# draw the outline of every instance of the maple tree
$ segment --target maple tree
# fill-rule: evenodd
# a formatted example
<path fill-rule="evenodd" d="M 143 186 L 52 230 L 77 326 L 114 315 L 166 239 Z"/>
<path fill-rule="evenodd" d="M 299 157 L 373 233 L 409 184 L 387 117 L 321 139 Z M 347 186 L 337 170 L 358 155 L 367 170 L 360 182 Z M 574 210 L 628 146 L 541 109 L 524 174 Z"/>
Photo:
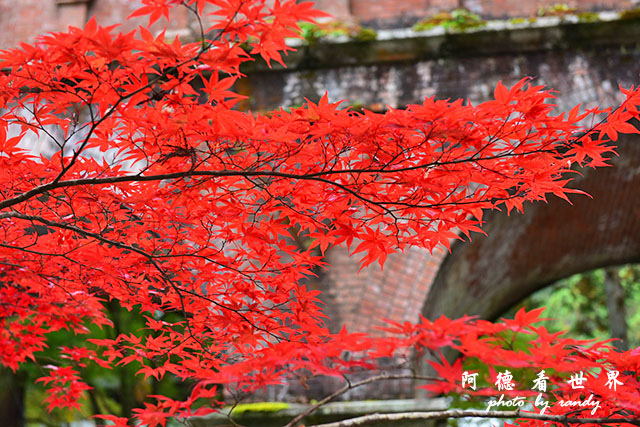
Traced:
<path fill-rule="evenodd" d="M 426 385 L 433 393 L 459 392 L 490 396 L 487 386 L 472 392 L 461 385 L 463 366 L 485 364 L 485 382 L 494 383 L 497 366 L 514 370 L 545 369 L 550 378 L 562 383 L 577 367 L 591 380 L 580 393 L 594 393 L 602 402 L 596 417 L 555 405 L 544 412 L 508 412 L 532 425 L 559 422 L 600 423 L 638 422 L 638 351 L 616 352 L 607 344 L 573 340 L 535 326 L 540 311 L 519 312 L 515 319 L 492 323 L 470 318 L 390 325 L 387 338 L 327 330 L 317 293 L 300 284 L 325 265 L 322 254 L 333 245 L 347 244 L 353 253 L 362 253 L 362 266 L 384 262 L 389 253 L 414 245 L 430 249 L 480 229 L 484 209 L 522 210 L 524 203 L 580 191 L 567 188 L 572 165 L 603 166 L 619 133 L 638 133 L 628 120 L 638 118 L 639 90 L 620 88 L 626 99 L 616 108 L 580 111 L 579 105 L 566 114 L 553 114 L 552 92 L 525 79 L 508 88 L 498 83 L 494 100 L 477 105 L 430 98 L 401 110 L 358 113 L 329 102 L 327 96 L 298 108 L 255 114 L 232 109 L 240 98 L 232 86 L 241 76 L 240 65 L 258 55 L 270 64 L 290 49 L 284 39 L 299 36 L 297 23 L 321 16 L 309 3 L 281 0 L 267 7 L 264 0 L 145 0 L 133 16 L 148 16 L 151 25 L 175 7 L 188 7 L 201 25 L 201 39 L 194 42 L 170 41 L 144 27 L 125 35 L 91 20 L 85 27 L 39 37 L 39 42 L 0 52 L 0 279 L 0 364 L 13 369 L 33 360 L 47 345 L 48 335 L 64 329 L 89 335 L 89 325 L 108 327 L 107 302 L 144 313 L 147 333 L 142 336 L 123 333 L 112 339 L 87 336 L 86 345 L 59 348 L 59 357 L 38 380 L 48 386 L 47 406 L 77 408 L 87 385 L 80 370 L 89 363 L 108 369 L 117 365 L 140 364 L 139 375 L 159 379 L 169 375 L 198 381 L 184 402 L 161 396 L 128 414 L 146 425 L 165 425 L 167 418 L 206 414 L 217 409 L 218 387 L 229 386 L 246 393 L 284 381 L 297 373 L 341 376 L 357 370 L 376 370 L 376 360 L 415 351 L 439 354 L 447 346 L 463 354 L 453 363 L 439 356 L 431 362 L 438 376 Z M 565 386 L 548 392 L 550 400 L 577 398 L 578 392 Z M 29 148 L 36 138 L 55 146 L 55 153 L 48 157 Z M 613 391 L 599 374 L 616 371 L 625 386 Z M 124 426 L 129 419 L 106 413 L 98 417 Z M 294 233 L 310 242 L 308 248 L 295 244 Z M 438 417 L 462 416 L 448 411 Z"/>

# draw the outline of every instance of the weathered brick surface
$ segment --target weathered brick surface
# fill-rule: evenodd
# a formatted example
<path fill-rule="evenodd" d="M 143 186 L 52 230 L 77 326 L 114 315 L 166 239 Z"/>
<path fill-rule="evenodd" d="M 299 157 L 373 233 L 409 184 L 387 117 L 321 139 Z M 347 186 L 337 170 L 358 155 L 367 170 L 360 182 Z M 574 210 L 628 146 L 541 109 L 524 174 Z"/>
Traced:
<path fill-rule="evenodd" d="M 326 310 L 331 319 L 331 325 L 334 330 L 345 324 L 350 331 L 381 333 L 378 328 L 386 326 L 382 319 L 390 319 L 401 322 L 417 320 L 421 304 L 415 302 L 424 300 L 430 284 L 434 278 L 445 252 L 440 250 L 433 253 L 417 248 L 409 248 L 402 254 L 390 254 L 383 269 L 376 263 L 365 268 L 358 273 L 360 256 L 349 257 L 347 248 L 333 248 L 327 255 L 327 262 L 332 266 L 323 278 L 320 289 L 328 293 Z"/>
<path fill-rule="evenodd" d="M 404 26 L 413 24 L 420 17 L 424 15 L 430 2 L 429 0 L 407 0 L 403 1 L 391 0 L 380 0 L 376 1 L 358 0 L 351 0 L 351 8 L 354 19 L 361 22 L 378 27 L 383 26 L 387 27 L 392 26 Z M 451 0 L 440 0 L 443 5 L 443 9 L 448 10 L 455 8 L 455 1 Z"/>
<path fill-rule="evenodd" d="M 127 21 L 127 17 L 142 3 L 137 0 L 97 0 L 93 1 L 77 0 L 23 0 L 19 2 L 8 0 L 0 0 L 0 48 L 8 48 L 24 41 L 30 42 L 34 41 L 37 35 L 57 31 L 64 31 L 70 26 L 82 27 L 90 17 L 95 16 L 99 23 L 105 26 L 119 24 L 122 31 L 132 31 L 145 22 L 139 18 Z M 172 15 L 167 30 L 169 34 L 189 34 L 193 21 L 184 8 L 176 8 Z M 158 32 L 167 24 L 165 20 L 161 20 L 152 28 Z"/>
<path fill-rule="evenodd" d="M 579 11 L 625 10 L 634 7 L 637 1 L 631 0 L 587 0 L 560 2 L 556 0 L 538 0 L 534 1 L 516 0 L 454 0 L 407 0 L 403 1 L 391 0 L 350 0 L 350 7 L 353 19 L 369 26 L 387 28 L 411 25 L 420 20 L 437 13 L 450 11 L 458 7 L 463 6 L 486 19 L 500 19 L 516 17 L 532 17 L 537 15 L 539 9 L 560 3 L 576 8 Z"/>
<path fill-rule="evenodd" d="M 458 317 L 465 314 L 491 319 L 500 316 L 504 311 L 532 293 L 558 280 L 574 274 L 599 268 L 637 262 L 640 258 L 640 186 L 640 138 L 636 135 L 624 135 L 616 142 L 618 157 L 612 157 L 610 168 L 584 169 L 572 184 L 592 196 L 571 196 L 572 205 L 558 198 L 550 198 L 548 204 L 538 203 L 527 206 L 524 213 L 508 216 L 503 213 L 493 212 L 484 217 L 486 236 L 476 236 L 472 242 L 457 246 L 443 264 L 428 296 L 424 310 L 425 316 L 434 318 L 443 314 L 449 317 Z M 544 313 L 553 318 L 556 313 Z"/>
<path fill-rule="evenodd" d="M 352 12 L 351 9 L 351 0 L 316 0 L 314 3 L 318 9 L 325 11 L 330 14 L 337 19 L 351 19 Z"/>
<path fill-rule="evenodd" d="M 140 0 L 23 0 L 19 2 L 12 0 L 0 0 L 0 48 L 10 47 L 21 41 L 33 41 L 38 34 L 66 29 L 69 25 L 80 26 L 92 16 L 96 16 L 101 25 L 109 25 L 123 23 L 122 30 L 129 31 L 137 28 L 143 21 L 135 20 L 125 22 L 130 13 L 141 4 Z M 316 0 L 316 6 L 342 20 L 361 22 L 367 25 L 382 28 L 409 26 L 426 17 L 444 11 L 449 11 L 459 6 L 460 0 Z M 526 17 L 535 16 L 539 8 L 559 3 L 555 0 L 463 0 L 463 5 L 486 19 L 522 16 Z M 636 0 L 574 0 L 565 2 L 581 11 L 612 10 L 624 10 L 637 6 L 640 2 Z M 191 35 L 196 22 L 184 8 L 177 8 L 173 14 L 168 29 L 169 34 Z M 167 23 L 162 20 L 154 27 L 158 32 Z"/>
<path fill-rule="evenodd" d="M 0 0 L 0 7 L 0 47 L 6 47 L 14 45 L 21 41 L 32 41 L 36 35 L 57 29 L 58 22 L 57 17 L 57 6 L 53 0 L 24 0 L 20 2 L 8 0 Z"/>

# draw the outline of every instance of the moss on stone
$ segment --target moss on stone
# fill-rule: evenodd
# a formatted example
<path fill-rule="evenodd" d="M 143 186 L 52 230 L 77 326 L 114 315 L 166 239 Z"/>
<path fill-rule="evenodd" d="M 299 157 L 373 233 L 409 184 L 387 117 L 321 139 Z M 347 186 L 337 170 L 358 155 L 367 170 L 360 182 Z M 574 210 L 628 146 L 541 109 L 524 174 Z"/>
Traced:
<path fill-rule="evenodd" d="M 244 414 L 253 413 L 274 413 L 283 410 L 287 409 L 291 406 L 287 403 L 281 402 L 258 402 L 256 403 L 252 403 L 240 404 L 234 407 L 231 413 L 234 416 L 240 416 Z"/>
<path fill-rule="evenodd" d="M 509 20 L 509 23 L 515 25 L 525 24 L 529 22 L 527 18 L 520 17 L 516 17 Z"/>
<path fill-rule="evenodd" d="M 412 28 L 415 32 L 426 31 L 435 28 L 437 25 L 427 21 L 423 21 L 416 23 Z"/>
<path fill-rule="evenodd" d="M 574 7 L 572 7 L 565 3 L 559 3 L 538 9 L 538 16 L 548 17 L 549 16 L 563 16 L 573 14 L 575 14 L 576 10 Z"/>
<path fill-rule="evenodd" d="M 600 20 L 600 16 L 598 13 L 590 12 L 581 12 L 583 13 L 579 13 L 576 15 L 578 18 L 578 22 L 583 23 L 596 22 Z"/>
<path fill-rule="evenodd" d="M 445 12 L 434 15 L 425 20 L 419 22 L 413 26 L 414 31 L 424 31 L 439 26 L 449 30 L 459 31 L 486 26 L 487 22 L 477 15 L 466 9 L 459 8 L 461 9 L 455 9 L 450 12 Z"/>
<path fill-rule="evenodd" d="M 363 41 L 372 41 L 377 39 L 377 33 L 375 30 L 368 28 L 361 28 L 359 32 L 353 37 L 352 38 L 356 40 Z"/>
<path fill-rule="evenodd" d="M 352 40 L 359 41 L 371 41 L 377 39 L 377 32 L 370 28 L 363 27 L 357 24 L 335 20 L 317 24 L 305 22 L 299 23 L 300 33 L 307 45 L 312 45 L 318 42 L 335 37 L 346 37 Z"/>
<path fill-rule="evenodd" d="M 634 8 L 636 9 L 632 9 L 624 11 L 620 13 L 620 19 L 636 19 L 640 18 L 640 8 Z"/>

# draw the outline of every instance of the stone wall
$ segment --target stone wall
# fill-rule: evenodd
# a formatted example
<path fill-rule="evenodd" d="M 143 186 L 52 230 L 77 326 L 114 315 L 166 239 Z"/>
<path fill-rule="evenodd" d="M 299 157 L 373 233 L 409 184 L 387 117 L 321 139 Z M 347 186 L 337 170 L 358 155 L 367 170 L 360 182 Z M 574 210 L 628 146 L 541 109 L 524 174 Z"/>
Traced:
<path fill-rule="evenodd" d="M 369 42 L 352 41 L 319 43 L 300 47 L 286 58 L 287 69 L 267 68 L 259 64 L 245 70 L 249 77 L 240 83 L 239 90 L 251 98 L 245 106 L 254 111 L 264 111 L 279 107 L 301 104 L 305 99 L 318 100 L 326 91 L 331 102 L 343 100 L 375 110 L 398 108 L 421 101 L 426 97 L 466 99 L 475 104 L 490 98 L 498 80 L 510 84 L 526 76 L 532 77 L 535 83 L 558 89 L 560 108 L 579 103 L 613 104 L 619 82 L 629 84 L 637 82 L 638 68 L 635 63 L 636 40 L 640 37 L 636 20 L 605 20 L 593 23 L 568 23 L 556 18 L 547 18 L 529 26 L 512 25 L 507 22 L 479 30 L 464 33 L 393 31 L 381 32 L 377 40 Z"/>
<path fill-rule="evenodd" d="M 580 11 L 622 10 L 634 7 L 637 1 L 631 0 L 584 0 L 576 1 L 538 0 L 534 1 L 514 0 L 406 0 L 402 1 L 392 0 L 343 0 L 349 4 L 353 19 L 366 25 L 378 28 L 393 28 L 409 26 L 420 20 L 432 15 L 462 7 L 466 8 L 486 19 L 505 19 L 515 17 L 532 17 L 537 16 L 539 9 L 558 4 L 565 4 Z"/>
<path fill-rule="evenodd" d="M 85 23 L 94 15 L 102 26 L 123 24 L 118 28 L 122 31 L 131 31 L 136 29 L 146 21 L 138 19 L 127 21 L 127 17 L 138 7 L 143 3 L 139 0 L 0 0 L 0 48 L 9 48 L 21 42 L 33 42 L 37 35 L 59 31 L 66 31 L 69 26 L 84 27 Z M 191 20 L 185 8 L 174 8 L 168 28 L 168 33 L 179 34 L 190 34 Z M 166 25 L 166 21 L 162 20 L 152 27 L 158 32 Z"/>

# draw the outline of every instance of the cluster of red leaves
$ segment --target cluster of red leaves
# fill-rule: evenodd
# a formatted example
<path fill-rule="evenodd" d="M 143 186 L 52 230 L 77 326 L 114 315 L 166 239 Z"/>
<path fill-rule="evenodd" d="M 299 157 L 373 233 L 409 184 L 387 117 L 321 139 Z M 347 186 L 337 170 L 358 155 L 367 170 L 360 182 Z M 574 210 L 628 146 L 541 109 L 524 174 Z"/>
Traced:
<path fill-rule="evenodd" d="M 384 338 L 379 340 L 387 350 L 412 349 L 422 352 L 428 351 L 437 355 L 429 362 L 440 380 L 424 387 L 435 394 L 455 393 L 471 397 L 496 397 L 503 393 L 508 398 L 518 396 L 529 397 L 529 402 L 533 403 L 540 390 L 533 390 L 531 381 L 542 369 L 548 378 L 546 391 L 541 394 L 550 404 L 544 413 L 551 415 L 565 415 L 570 413 L 577 418 L 637 418 L 640 414 L 640 382 L 638 376 L 640 369 L 640 353 L 637 349 L 624 352 L 618 351 L 607 342 L 597 342 L 571 339 L 560 333 L 551 333 L 543 326 L 537 326 L 543 309 L 527 312 L 522 308 L 513 319 L 506 319 L 493 323 L 468 317 L 454 320 L 442 317 L 434 321 L 424 319 L 418 324 L 393 324 L 387 330 L 398 338 Z M 592 407 L 564 407 L 558 403 L 562 400 L 586 401 L 590 394 L 592 399 L 600 402 L 599 409 L 592 415 Z M 511 372 L 516 386 L 513 390 L 499 390 L 496 385 L 498 372 Z M 464 371 L 469 373 L 478 372 L 476 390 L 462 384 Z M 444 348 L 455 350 L 460 356 L 451 364 L 440 352 Z M 517 425 L 564 425 L 540 420 L 519 421 Z M 618 372 L 616 387 L 608 383 L 607 372 Z M 579 384 L 572 384 L 570 378 L 577 375 L 583 376 L 586 380 Z M 388 340 L 393 340 L 393 345 L 388 345 Z M 584 424 L 594 426 L 601 424 Z"/>
<path fill-rule="evenodd" d="M 36 382 L 42 382 L 48 386 L 48 395 L 45 401 L 50 409 L 58 407 L 65 408 L 79 409 L 80 405 L 79 400 L 85 391 L 92 388 L 84 383 L 79 376 L 77 371 L 70 366 L 61 367 L 50 365 L 44 367 L 50 369 L 50 375 L 40 377 Z"/>
<path fill-rule="evenodd" d="M 167 15 L 172 7 L 187 7 L 199 16 L 210 9 L 212 37 L 198 42 L 169 41 L 142 28 L 136 33 L 120 34 L 91 21 L 83 28 L 41 37 L 37 44 L 0 52 L 0 206 L 0 363 L 14 369 L 46 347 L 47 335 L 64 328 L 87 334 L 87 324 L 109 325 L 103 304 L 113 300 L 147 314 L 147 335 L 87 340 L 100 348 L 98 355 L 84 350 L 63 350 L 62 356 L 75 363 L 98 359 L 103 366 L 140 362 L 140 374 L 160 379 L 168 374 L 203 380 L 186 403 L 160 398 L 135 414 L 148 425 L 164 424 L 166 417 L 189 414 L 194 401 L 213 397 L 213 384 L 233 384 L 246 391 L 277 383 L 293 372 L 337 375 L 357 367 L 373 368 L 374 356 L 389 355 L 408 343 L 398 340 L 376 342 L 358 334 L 332 334 L 325 328 L 317 293 L 299 284 L 323 266 L 322 255 L 332 245 L 347 244 L 364 253 L 362 264 L 383 263 L 389 253 L 413 244 L 429 249 L 480 228 L 483 210 L 501 208 L 522 210 L 524 202 L 542 200 L 550 193 L 566 199 L 569 167 L 574 163 L 600 167 L 618 133 L 637 132 L 627 121 L 638 116 L 639 92 L 630 88 L 618 109 L 554 115 L 550 92 L 523 79 L 511 88 L 498 84 L 494 100 L 476 106 L 457 101 L 425 99 L 423 103 L 380 114 L 341 109 L 325 97 L 295 109 L 260 116 L 231 109 L 239 96 L 230 88 L 241 75 L 239 65 L 252 58 L 247 52 L 278 61 L 288 48 L 284 38 L 296 34 L 296 22 L 320 15 L 307 4 L 284 0 L 267 7 L 264 0 L 145 0 L 135 15 L 149 15 L 151 22 Z M 54 386 L 49 404 L 73 407 L 83 387 L 73 372 L 60 367 L 42 380 Z M 431 348 L 455 343 L 460 336 L 439 330 L 438 323 L 419 325 L 417 346 Z M 491 324 L 461 320 L 469 337 L 487 334 Z M 28 148 L 37 141 L 56 148 L 49 157 Z M 63 383 L 76 390 L 62 400 L 58 389 Z M 298 246 L 293 235 L 306 237 L 311 247 Z M 178 313 L 184 321 L 166 321 L 166 313 Z M 344 359 L 345 352 L 366 355 L 361 359 Z M 533 352 L 527 360 L 542 363 Z"/>

